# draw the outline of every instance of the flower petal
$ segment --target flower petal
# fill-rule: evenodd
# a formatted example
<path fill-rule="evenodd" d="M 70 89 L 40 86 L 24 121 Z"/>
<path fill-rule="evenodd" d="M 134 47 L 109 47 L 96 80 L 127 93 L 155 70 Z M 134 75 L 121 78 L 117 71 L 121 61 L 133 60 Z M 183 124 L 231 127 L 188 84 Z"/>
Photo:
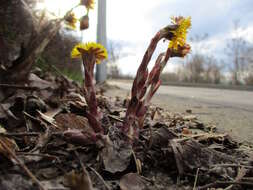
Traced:
<path fill-rule="evenodd" d="M 91 54 L 95 55 L 96 59 L 96 63 L 99 64 L 102 60 L 107 59 L 108 56 L 107 51 L 105 48 L 105 47 L 98 43 L 92 42 L 88 42 L 84 44 L 82 43 L 78 44 L 72 49 L 71 56 L 73 58 L 80 58 L 82 53 L 89 54 Z M 81 50 L 83 51 L 80 51 Z"/>

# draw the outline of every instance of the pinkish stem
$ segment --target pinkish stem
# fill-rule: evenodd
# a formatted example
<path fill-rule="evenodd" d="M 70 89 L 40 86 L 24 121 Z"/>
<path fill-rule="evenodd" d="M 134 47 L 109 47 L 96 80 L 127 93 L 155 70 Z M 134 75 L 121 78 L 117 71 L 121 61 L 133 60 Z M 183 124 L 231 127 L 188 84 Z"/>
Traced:
<path fill-rule="evenodd" d="M 123 131 L 128 134 L 129 137 L 132 138 L 137 135 L 137 128 L 133 126 L 138 117 L 141 117 L 146 110 L 143 106 L 143 102 L 142 100 L 145 95 L 147 89 L 147 85 L 146 85 L 148 77 L 148 71 L 147 67 L 150 61 L 159 41 L 164 37 L 164 33 L 161 33 L 162 29 L 161 31 L 157 32 L 155 36 L 152 39 L 145 53 L 141 63 L 137 71 L 136 77 L 135 77 L 132 88 L 131 99 L 128 107 L 126 112 L 126 116 L 123 125 Z"/>
<path fill-rule="evenodd" d="M 123 123 L 123 132 L 127 134 L 132 141 L 134 137 L 138 137 L 138 129 L 135 124 L 137 120 L 139 123 L 139 127 L 143 126 L 144 117 L 147 110 L 147 107 L 152 97 L 159 87 L 161 83 L 160 79 L 160 75 L 168 60 L 171 55 L 171 51 L 169 47 L 166 53 L 159 56 L 157 61 L 151 72 L 149 74 L 147 67 L 150 61 L 159 41 L 164 38 L 169 40 L 173 37 L 173 33 L 171 31 L 175 30 L 179 25 L 169 25 L 159 31 L 152 39 L 145 53 L 141 63 L 137 71 L 137 73 L 133 83 L 131 94 L 131 99 L 128 106 L 126 113 L 125 119 Z M 149 86 L 151 86 L 148 93 L 145 98 L 146 92 Z"/>
<path fill-rule="evenodd" d="M 99 121 L 100 119 L 97 107 L 97 102 L 95 89 L 93 81 L 93 73 L 95 62 L 95 57 L 94 55 L 90 55 L 86 53 L 82 55 L 83 63 L 85 72 L 84 83 L 84 92 L 86 101 L 88 105 L 89 111 L 86 115 L 86 116 L 88 119 L 90 125 L 91 125 L 95 132 L 104 133 L 104 131 Z"/>

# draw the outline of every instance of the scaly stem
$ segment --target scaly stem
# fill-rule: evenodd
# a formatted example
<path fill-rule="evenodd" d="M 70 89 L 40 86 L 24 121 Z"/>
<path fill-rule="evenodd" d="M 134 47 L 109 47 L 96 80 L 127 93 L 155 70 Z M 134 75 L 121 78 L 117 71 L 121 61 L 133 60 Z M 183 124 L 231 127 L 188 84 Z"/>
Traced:
<path fill-rule="evenodd" d="M 165 55 L 160 55 L 156 64 L 149 74 L 147 67 L 150 61 L 159 41 L 164 38 L 170 40 L 173 36 L 173 32 L 179 25 L 169 25 L 157 32 L 155 36 L 152 39 L 145 53 L 134 80 L 131 92 L 131 98 L 127 109 L 125 118 L 123 124 L 123 132 L 127 134 L 132 141 L 136 137 L 138 137 L 138 128 L 134 125 L 136 120 L 138 120 L 140 128 L 143 125 L 144 117 L 147 110 L 147 106 L 149 103 L 152 97 L 159 87 L 161 83 L 160 79 L 160 75 L 168 60 L 171 55 L 170 49 L 168 49 Z M 152 85 L 146 97 L 145 96 L 147 90 L 150 85 Z"/>
<path fill-rule="evenodd" d="M 85 72 L 84 75 L 85 75 L 84 80 L 85 78 L 84 85 L 84 92 L 86 101 L 88 105 L 89 109 L 88 113 L 86 115 L 90 124 L 93 128 L 95 132 L 104 133 L 104 131 L 99 121 L 100 120 L 100 116 L 97 107 L 97 102 L 95 89 L 93 81 L 93 75 L 94 67 L 96 59 L 94 55 L 92 53 L 91 55 L 87 54 L 82 54 L 83 64 Z"/>

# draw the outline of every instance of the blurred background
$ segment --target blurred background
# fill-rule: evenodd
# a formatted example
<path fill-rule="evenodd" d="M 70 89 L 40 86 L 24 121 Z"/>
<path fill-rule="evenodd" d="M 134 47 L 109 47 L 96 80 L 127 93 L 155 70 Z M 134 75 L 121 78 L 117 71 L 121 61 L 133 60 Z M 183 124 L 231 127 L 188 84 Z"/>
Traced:
<path fill-rule="evenodd" d="M 107 62 L 107 74 L 108 78 L 122 78 L 131 79 L 135 74 L 144 53 L 153 35 L 161 28 L 169 24 L 171 16 L 191 16 L 192 20 L 192 27 L 188 36 L 188 41 L 192 47 L 192 53 L 185 59 L 171 59 L 166 67 L 162 77 L 164 83 L 174 83 L 242 85 L 253 85 L 253 1 L 249 0 L 208 0 L 204 1 L 198 0 L 130 0 L 126 1 L 122 0 L 105 0 L 106 12 L 106 45 L 109 52 L 109 58 Z M 80 70 L 80 64 L 74 63 L 70 58 L 70 51 L 74 44 L 78 42 L 96 41 L 97 37 L 98 2 L 95 2 L 95 8 L 89 12 L 90 24 L 89 29 L 82 32 L 78 30 L 74 31 L 63 27 L 50 43 L 44 52 L 37 60 L 37 65 L 51 64 L 55 65 L 68 75 L 75 80 L 82 80 L 82 76 Z M 0 12 L 1 20 L 1 26 L 0 33 L 2 37 L 0 42 L 5 44 L 5 51 L 0 51 L 0 56 L 5 59 L 13 60 L 19 50 L 20 44 L 26 41 L 33 26 L 31 18 L 20 0 L 11 0 L 9 1 L 1 0 L 1 8 Z M 56 18 L 62 16 L 72 7 L 78 4 L 79 0 L 24 0 L 29 6 L 35 15 L 46 9 L 48 22 Z M 159 53 L 167 47 L 168 41 L 160 44 L 151 62 L 150 67 Z M 80 7 L 74 10 L 78 18 L 83 15 L 84 8 Z"/>
<path fill-rule="evenodd" d="M 89 28 L 81 32 L 77 27 L 77 31 L 63 25 L 56 35 L 51 39 L 46 47 L 36 58 L 34 65 L 42 70 L 54 71 L 56 67 L 63 74 L 76 81 L 82 82 L 83 80 L 80 60 L 70 60 L 70 52 L 75 44 L 81 42 L 95 41 L 100 42 L 107 47 L 109 58 L 96 74 L 103 74 L 101 82 L 107 79 L 109 84 L 121 87 L 108 90 L 106 95 L 127 97 L 134 76 L 150 41 L 157 31 L 171 23 L 171 16 L 192 16 L 192 25 L 187 40 L 193 49 L 185 59 L 174 58 L 169 61 L 161 77 L 163 83 L 171 86 L 161 86 L 152 102 L 173 112 L 184 112 L 196 114 L 202 120 L 213 123 L 228 132 L 232 131 L 243 139 L 252 140 L 253 106 L 253 19 L 253 0 L 137 0 L 96 0 L 94 8 L 89 11 Z M 42 22 L 45 26 L 55 26 L 55 20 L 63 17 L 67 11 L 79 4 L 79 0 L 0 0 L 0 71 L 3 65 L 7 68 L 23 51 L 29 44 L 29 40 L 33 34 L 40 35 L 39 29 Z M 160 42 L 153 56 L 149 68 L 153 65 L 158 54 L 167 48 L 168 42 Z M 74 8 L 75 15 L 80 18 L 87 13 L 84 7 Z"/>

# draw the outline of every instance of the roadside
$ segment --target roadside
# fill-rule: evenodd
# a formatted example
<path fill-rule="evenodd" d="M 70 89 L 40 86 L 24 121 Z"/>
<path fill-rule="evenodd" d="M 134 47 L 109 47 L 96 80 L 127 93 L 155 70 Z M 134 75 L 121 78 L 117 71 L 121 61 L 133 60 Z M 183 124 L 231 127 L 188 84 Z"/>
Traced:
<path fill-rule="evenodd" d="M 228 90 L 248 91 L 253 91 L 253 86 L 247 85 L 241 85 L 223 84 L 219 84 L 201 83 L 196 83 L 178 82 L 172 82 L 164 81 L 161 83 L 165 86 L 169 86 L 184 87 L 202 88 L 206 88 Z M 117 81 L 129 83 L 132 83 L 133 79 L 111 79 L 111 81 Z"/>
<path fill-rule="evenodd" d="M 217 126 L 219 130 L 227 132 L 237 139 L 241 141 L 249 141 L 253 142 L 253 92 L 247 91 L 230 90 L 216 89 L 188 87 L 165 86 L 161 86 L 151 102 L 155 104 L 170 111 L 175 112 L 184 112 L 187 110 L 192 110 L 192 113 L 196 115 L 204 122 L 212 123 Z M 131 87 L 131 83 L 124 81 L 109 81 L 109 84 L 115 85 L 121 88 L 115 89 L 106 92 L 106 95 L 113 97 L 117 96 L 126 97 L 129 93 Z"/>

